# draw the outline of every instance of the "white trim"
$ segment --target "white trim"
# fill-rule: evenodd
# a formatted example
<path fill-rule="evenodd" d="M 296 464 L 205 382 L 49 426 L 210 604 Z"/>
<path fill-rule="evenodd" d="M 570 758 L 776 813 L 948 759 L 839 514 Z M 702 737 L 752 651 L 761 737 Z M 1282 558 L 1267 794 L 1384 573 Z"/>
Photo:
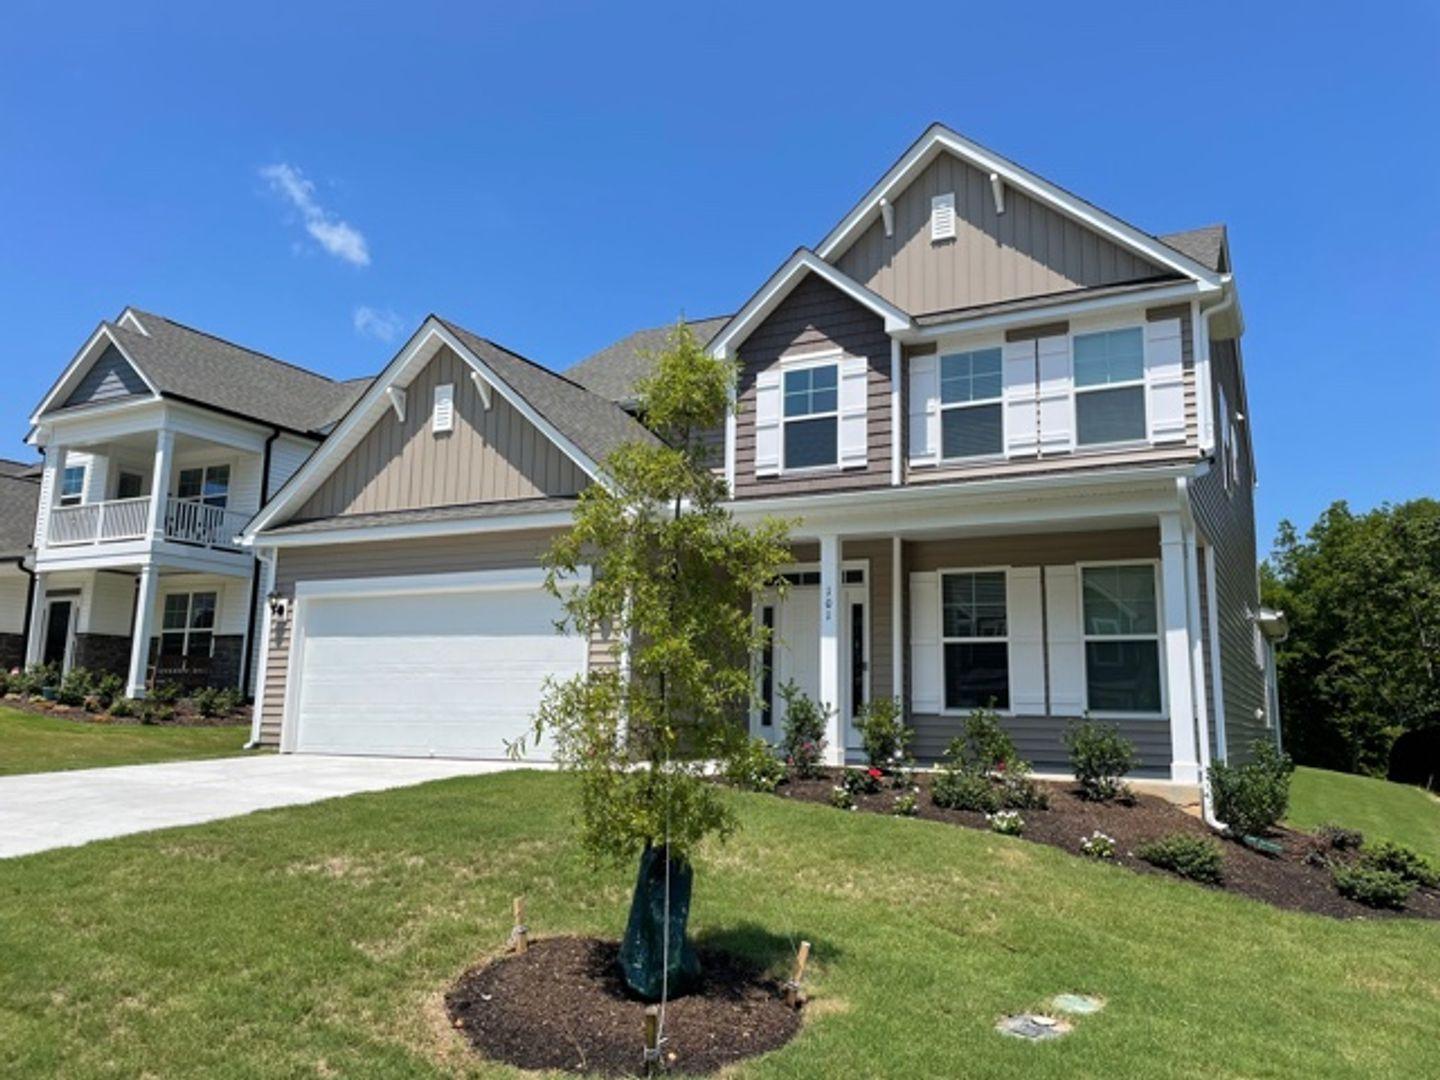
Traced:
<path fill-rule="evenodd" d="M 808 273 L 814 273 L 830 284 L 882 318 L 888 333 L 911 329 L 913 325 L 911 318 L 903 311 L 871 290 L 842 273 L 807 249 L 799 249 L 788 259 L 726 324 L 706 348 L 710 354 L 722 358 L 729 357 L 755 327 L 770 314 Z"/>
<path fill-rule="evenodd" d="M 1211 694 L 1213 698 L 1216 741 L 1216 756 L 1221 762 L 1228 761 L 1228 747 L 1226 738 L 1223 677 L 1221 661 L 1220 625 L 1218 611 L 1216 548 L 1208 543 L 1205 547 L 1206 601 L 1206 616 L 1209 638 L 1209 658 L 1211 674 Z"/>
<path fill-rule="evenodd" d="M 133 309 L 127 307 L 116 321 L 116 326 L 125 326 L 127 321 L 135 331 L 147 337 L 151 336 L 148 331 L 141 322 Z"/>
<path fill-rule="evenodd" d="M 904 608 L 903 539 L 897 535 L 892 537 L 892 587 L 890 621 L 892 646 L 891 697 L 900 702 L 902 717 L 908 715 L 907 701 L 904 682 L 905 656 L 908 622 L 902 619 Z"/>
<path fill-rule="evenodd" d="M 102 323 L 82 347 L 66 368 L 59 379 L 29 418 L 29 422 L 33 427 L 41 422 L 41 418 L 62 393 L 67 396 L 81 380 L 88 369 L 104 350 L 91 354 L 103 340 L 113 345 L 144 383 L 154 397 L 158 399 L 161 395 L 153 383 L 106 325 Z"/>
<path fill-rule="evenodd" d="M 470 379 L 481 399 L 484 410 L 489 411 L 492 407 L 492 389 L 490 383 L 483 378 L 478 370 L 472 368 L 469 373 Z"/>
<path fill-rule="evenodd" d="M 899 486 L 903 479 L 903 462 L 902 458 L 903 434 L 902 424 L 906 423 L 909 418 L 901 416 L 903 365 L 903 348 L 899 338 L 891 336 L 890 391 L 890 426 L 891 482 L 892 486 Z"/>
<path fill-rule="evenodd" d="M 937 373 L 936 409 L 938 437 L 934 456 L 936 467 L 1004 462 L 1008 457 L 1009 418 L 1005 393 L 1005 366 L 1004 343 L 1003 339 L 991 339 L 989 344 L 976 344 L 964 349 L 938 350 L 936 355 Z M 998 407 L 1001 419 L 999 448 L 994 453 L 949 457 L 944 456 L 944 420 L 947 411 L 958 411 L 988 406 Z M 996 376 L 999 381 L 999 390 L 996 397 L 946 403 L 943 396 L 944 362 L 948 357 L 971 356 L 973 369 L 973 354 L 994 351 L 1000 361 Z"/>
<path fill-rule="evenodd" d="M 386 387 L 385 392 L 396 417 L 400 423 L 404 423 L 405 418 L 407 393 L 405 389 L 392 385 Z"/>
<path fill-rule="evenodd" d="M 828 347 L 819 351 L 781 358 L 779 365 L 779 475 L 790 476 L 837 470 L 842 468 L 840 421 L 841 413 L 840 402 L 843 361 L 849 357 L 842 349 Z M 789 423 L 830 419 L 835 425 L 835 457 L 833 461 L 804 466 L 789 466 L 786 461 L 786 431 Z M 786 411 L 787 383 L 789 374 L 829 367 L 835 370 L 835 405 L 832 410 L 789 416 Z M 813 389 L 806 392 L 813 396 Z"/>
<path fill-rule="evenodd" d="M 1156 647 L 1160 697 L 1159 712 L 1101 711 L 1091 709 L 1087 662 L 1083 671 L 1085 712 L 1096 718 L 1110 720 L 1167 721 L 1171 714 L 1171 698 L 1166 658 L 1166 633 L 1164 593 L 1160 558 L 1125 558 L 1105 560 L 1085 560 L 1075 562 L 1078 578 L 1077 601 L 1080 608 L 1079 628 L 1082 650 L 1092 641 L 1153 641 Z M 1156 632 L 1150 635 L 1134 633 L 1130 634 L 1092 635 L 1086 628 L 1084 601 L 1084 573 L 1086 569 L 1112 567 L 1131 567 L 1140 565 L 1151 566 L 1156 608 Z"/>
<path fill-rule="evenodd" d="M 251 735 L 248 746 L 259 746 L 262 735 L 263 716 L 271 641 L 274 634 L 274 619 L 271 613 L 269 597 L 274 590 L 278 561 L 277 553 L 272 549 L 258 549 L 255 553 L 260 565 L 261 579 L 257 595 L 257 604 L 261 617 L 259 621 L 260 637 L 256 673 L 253 693 Z M 251 625 L 250 632 L 255 633 L 255 626 Z"/>
<path fill-rule="evenodd" d="M 283 548 L 395 540 L 567 527 L 573 522 L 573 511 L 563 510 L 504 516 L 496 518 L 474 518 L 386 525 L 345 525 L 339 520 L 333 528 L 294 534 L 272 533 L 259 536 L 248 534 L 242 538 L 242 546 L 265 546 Z"/>
<path fill-rule="evenodd" d="M 1070 392 L 1073 421 L 1071 449 L 1098 450 L 1147 447 L 1158 444 L 1151 434 L 1151 415 L 1146 365 L 1146 322 L 1136 324 L 1127 320 L 1113 325 L 1087 326 L 1078 330 L 1072 329 L 1068 336 L 1071 355 L 1071 369 Z M 1079 339 L 1114 333 L 1134 330 L 1140 337 L 1140 375 L 1136 378 L 1119 382 L 1081 385 L 1076 374 L 1075 345 Z M 1142 406 L 1141 419 L 1141 435 L 1135 438 L 1092 442 L 1082 442 L 1079 435 L 1080 402 L 1083 396 L 1115 390 L 1138 390 Z"/>
<path fill-rule="evenodd" d="M 936 569 L 938 586 L 936 591 L 939 662 L 941 696 L 937 716 L 964 716 L 983 706 L 949 706 L 946 700 L 945 649 L 946 644 L 1004 644 L 1006 651 L 1006 688 L 1007 706 L 993 710 L 1002 717 L 1014 716 L 1010 675 L 1011 660 L 1010 607 L 1010 572 L 1015 568 L 1009 565 L 989 565 L 985 566 L 949 566 Z M 1006 634 L 1002 637 L 949 637 L 945 631 L 944 606 L 945 581 L 946 575 L 1000 574 L 1005 595 Z"/>
<path fill-rule="evenodd" d="M 1203 282 L 1217 284 L 1220 275 L 1138 229 L 1084 201 L 937 122 L 929 127 L 890 170 L 818 245 L 817 252 L 822 259 L 837 261 L 870 223 L 882 197 L 891 201 L 920 174 L 941 151 L 948 151 L 992 178 L 992 186 L 997 179 L 1152 261 Z"/>

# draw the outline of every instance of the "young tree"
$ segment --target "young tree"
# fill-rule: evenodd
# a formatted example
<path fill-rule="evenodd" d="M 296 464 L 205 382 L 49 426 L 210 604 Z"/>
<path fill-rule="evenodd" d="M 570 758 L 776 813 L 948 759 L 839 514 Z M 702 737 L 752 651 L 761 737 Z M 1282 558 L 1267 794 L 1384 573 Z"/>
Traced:
<path fill-rule="evenodd" d="M 750 528 L 736 523 L 724 506 L 727 485 L 714 473 L 709 435 L 724 424 L 735 373 L 733 366 L 710 357 L 682 321 L 638 390 L 640 415 L 656 439 L 625 444 L 605 461 L 605 479 L 581 493 L 570 530 L 554 542 L 547 556 L 547 586 L 564 604 L 563 628 L 582 635 L 606 634 L 617 650 L 618 665 L 550 685 L 537 716 L 534 734 L 550 739 L 562 767 L 580 776 L 580 842 L 593 859 L 623 862 L 640 853 L 640 868 L 620 959 L 628 985 L 649 1001 L 697 976 L 699 966 L 685 935 L 692 879 L 691 854 L 706 835 L 727 836 L 736 826 L 731 811 L 704 775 L 704 761 L 729 754 L 744 736 L 743 719 L 754 689 L 751 660 L 766 633 L 751 616 L 754 599 L 774 582 L 788 555 L 786 525 L 769 520 Z M 576 588 L 576 578 L 587 565 L 593 571 L 589 586 Z"/>

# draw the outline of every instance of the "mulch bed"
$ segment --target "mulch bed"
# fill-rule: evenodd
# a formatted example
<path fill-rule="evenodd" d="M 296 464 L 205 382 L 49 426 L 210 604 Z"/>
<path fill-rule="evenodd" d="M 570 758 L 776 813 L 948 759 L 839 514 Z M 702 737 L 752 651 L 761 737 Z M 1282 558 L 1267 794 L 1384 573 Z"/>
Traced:
<path fill-rule="evenodd" d="M 138 717 L 117 717 L 105 712 L 91 712 L 80 706 L 68 706 L 38 698 L 25 698 L 15 694 L 8 694 L 0 701 L 5 707 L 33 715 L 47 716 L 78 722 L 105 725 L 140 725 L 144 722 Z M 242 708 L 229 713 L 206 717 L 191 708 L 185 698 L 175 703 L 173 714 L 151 721 L 151 726 L 186 727 L 210 727 L 233 726 L 250 722 L 250 709 Z"/>
<path fill-rule="evenodd" d="M 1278 843 L 1283 851 L 1271 856 L 1232 840 L 1220 839 L 1223 857 L 1223 889 L 1283 908 L 1340 918 L 1415 917 L 1440 919 L 1440 891 L 1418 888 L 1401 911 L 1374 909 L 1345 898 L 1336 891 L 1329 867 L 1314 862 L 1319 856 L 1338 864 L 1355 858 L 1352 853 L 1335 851 L 1316 836 L 1279 827 L 1267 839 Z M 1097 829 L 1116 840 L 1117 852 L 1113 862 L 1140 873 L 1174 876 L 1141 860 L 1133 851 L 1145 842 L 1178 832 L 1211 837 L 1216 836 L 1199 818 L 1155 795 L 1137 795 L 1132 803 L 1096 803 L 1082 799 L 1071 787 L 1062 784 L 1040 783 L 1050 797 L 1049 809 L 1020 811 L 1025 824 L 1022 839 L 1053 846 L 1084 858 L 1080 844 Z M 930 775 L 916 777 L 921 790 L 918 817 L 988 831 L 990 827 L 983 813 L 941 809 L 930 799 Z M 821 779 L 787 781 L 775 793 L 784 798 L 828 804 L 838 773 L 832 771 Z M 886 782 L 880 793 L 857 796 L 858 811 L 891 814 L 895 793 Z"/>
<path fill-rule="evenodd" d="M 565 937 L 536 940 L 524 954 L 506 956 L 466 972 L 445 997 L 450 1020 L 484 1056 L 522 1068 L 617 1076 L 644 1075 L 644 1004 L 628 996 L 618 970 L 619 943 Z M 663 1053 L 665 1069 L 690 1074 L 708 1073 L 745 1058 L 772 1050 L 791 1040 L 801 1027 L 801 1014 L 784 1003 L 781 985 L 733 956 L 701 948 L 702 984 L 691 993 L 671 999 L 666 1008 Z"/>

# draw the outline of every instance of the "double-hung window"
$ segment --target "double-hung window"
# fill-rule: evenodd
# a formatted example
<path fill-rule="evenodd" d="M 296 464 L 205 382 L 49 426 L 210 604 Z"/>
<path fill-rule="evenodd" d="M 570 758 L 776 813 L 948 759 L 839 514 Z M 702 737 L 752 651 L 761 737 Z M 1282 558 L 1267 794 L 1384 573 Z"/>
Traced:
<path fill-rule="evenodd" d="M 164 598 L 160 653 L 165 656 L 207 657 L 211 655 L 218 597 L 215 592 L 171 593 Z"/>
<path fill-rule="evenodd" d="M 1155 566 L 1151 564 L 1082 567 L 1085 663 L 1088 709 L 1099 712 L 1153 714 L 1162 712 L 1159 620 Z"/>
<path fill-rule="evenodd" d="M 62 507 L 76 506 L 82 503 L 86 472 L 86 468 L 83 464 L 78 466 L 67 466 L 63 471 L 61 478 L 58 505 Z"/>
<path fill-rule="evenodd" d="M 228 464 L 180 469 L 177 487 L 177 496 L 182 500 L 201 503 L 205 505 L 222 508 L 227 506 L 230 469 Z"/>
<path fill-rule="evenodd" d="M 830 363 L 786 370 L 783 379 L 783 468 L 787 470 L 824 467 L 838 465 L 838 364 Z"/>
<path fill-rule="evenodd" d="M 1144 371 L 1144 339 L 1142 327 L 1133 327 L 1075 336 L 1073 345 L 1077 445 L 1089 445 L 1143 441 L 1147 436 Z"/>
<path fill-rule="evenodd" d="M 1006 573 L 1001 571 L 947 572 L 941 576 L 942 634 L 944 677 L 944 704 L 946 709 L 1008 708 L 1010 703 L 1009 658 Z"/>
<path fill-rule="evenodd" d="M 998 455 L 1003 452 L 1002 385 L 1002 355 L 999 347 L 941 356 L 940 362 L 941 455 L 945 460 Z"/>

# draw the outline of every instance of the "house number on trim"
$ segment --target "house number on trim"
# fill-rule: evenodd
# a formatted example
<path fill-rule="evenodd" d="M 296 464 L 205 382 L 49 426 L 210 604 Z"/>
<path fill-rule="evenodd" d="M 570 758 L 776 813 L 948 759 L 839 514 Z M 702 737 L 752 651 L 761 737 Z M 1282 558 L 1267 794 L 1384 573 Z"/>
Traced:
<path fill-rule="evenodd" d="M 822 619 L 824 623 L 828 625 L 833 623 L 835 618 L 834 601 L 834 593 L 832 585 L 827 584 L 823 587 L 822 594 Z"/>

